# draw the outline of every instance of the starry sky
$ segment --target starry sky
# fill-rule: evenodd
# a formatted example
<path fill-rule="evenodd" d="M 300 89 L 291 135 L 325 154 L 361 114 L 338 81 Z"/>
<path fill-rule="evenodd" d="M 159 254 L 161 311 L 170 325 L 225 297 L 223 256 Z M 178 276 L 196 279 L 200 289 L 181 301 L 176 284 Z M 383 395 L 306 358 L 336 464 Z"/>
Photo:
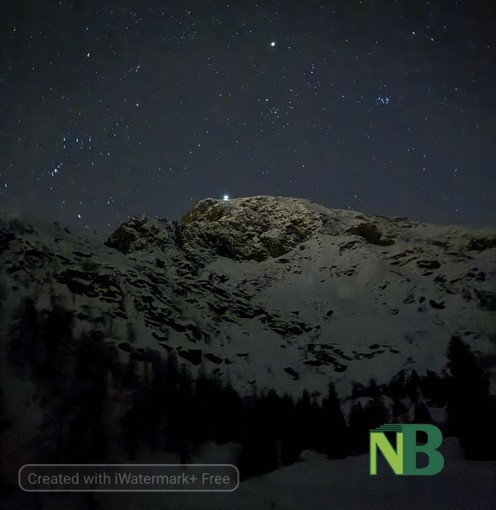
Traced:
<path fill-rule="evenodd" d="M 177 219 L 199 198 L 263 194 L 305 197 L 333 208 L 350 208 L 376 214 L 406 216 L 419 221 L 487 226 L 496 222 L 496 179 L 494 149 L 496 138 L 496 45 L 493 32 L 496 21 L 494 0 L 319 0 L 118 0 L 35 0 L 31 2 L 2 0 L 0 4 L 0 211 L 22 213 L 104 231 L 114 229 L 130 215 L 140 214 Z"/>

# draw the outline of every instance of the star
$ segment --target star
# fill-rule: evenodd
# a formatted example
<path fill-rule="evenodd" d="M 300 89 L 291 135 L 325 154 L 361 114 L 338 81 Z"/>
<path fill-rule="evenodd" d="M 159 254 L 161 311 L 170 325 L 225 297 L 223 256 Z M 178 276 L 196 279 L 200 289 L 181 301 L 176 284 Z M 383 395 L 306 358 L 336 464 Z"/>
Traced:
<path fill-rule="evenodd" d="M 190 207 L 190 188 L 195 187 L 194 201 L 209 196 L 222 201 L 227 189 L 243 189 L 245 194 L 297 194 L 332 207 L 346 207 L 355 189 L 374 213 L 390 211 L 435 222 L 494 224 L 495 208 L 478 195 L 491 184 L 492 155 L 487 130 L 491 116 L 491 51 L 489 31 L 476 30 L 480 14 L 474 2 L 452 7 L 428 28 L 418 21 L 431 19 L 432 11 L 428 4 L 400 19 L 369 2 L 360 2 L 360 16 L 352 22 L 354 37 L 345 38 L 349 29 L 340 27 L 339 14 L 322 2 L 309 2 L 305 9 L 292 9 L 288 2 L 276 2 L 264 15 L 261 2 L 236 2 L 237 14 L 230 20 L 235 2 L 213 2 L 211 9 L 145 10 L 122 8 L 122 14 L 99 12 L 92 1 L 85 12 L 72 12 L 69 2 L 54 1 L 58 16 L 47 17 L 42 33 L 35 18 L 26 19 L 19 2 L 8 2 L 12 23 L 0 60 L 0 92 L 10 106 L 2 114 L 9 129 L 0 128 L 0 154 L 5 155 L 0 170 L 0 209 L 18 210 L 18 200 L 27 211 L 51 221 L 61 193 L 68 201 L 58 219 L 76 223 L 93 222 L 96 228 L 117 227 L 121 217 L 140 212 L 178 218 Z M 117 46 L 101 44 L 100 24 L 114 27 L 115 15 L 123 22 L 115 24 L 115 40 L 126 40 L 131 33 L 145 44 L 131 44 L 121 56 Z M 394 181 L 406 200 L 396 201 L 397 193 L 372 193 L 376 182 L 389 176 L 392 169 L 407 176 Z M 457 215 L 441 197 L 449 193 L 472 204 Z M 165 34 L 157 16 L 168 18 L 170 25 Z M 81 40 L 72 38 L 76 24 L 84 32 Z M 424 191 L 440 188 L 435 201 Z M 382 30 L 386 23 L 398 24 L 395 31 Z M 428 203 L 423 217 L 416 204 Z M 466 23 L 470 34 L 454 29 Z M 17 20 L 24 20 L 23 30 L 16 30 Z M 18 53 L 15 48 L 26 46 L 30 51 Z M 432 140 L 428 133 L 444 133 Z M 423 181 L 408 178 L 419 173 Z M 32 123 L 33 111 L 40 120 Z M 22 78 L 26 86 L 15 86 Z M 457 48 L 466 48 L 461 57 Z"/>

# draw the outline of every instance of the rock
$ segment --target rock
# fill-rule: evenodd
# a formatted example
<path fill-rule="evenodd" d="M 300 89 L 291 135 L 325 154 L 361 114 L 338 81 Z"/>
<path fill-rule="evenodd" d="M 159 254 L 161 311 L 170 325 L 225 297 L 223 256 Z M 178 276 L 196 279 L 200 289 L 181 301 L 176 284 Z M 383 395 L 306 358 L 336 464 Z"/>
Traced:
<path fill-rule="evenodd" d="M 467 248 L 468 250 L 479 251 L 484 251 L 484 250 L 496 247 L 496 236 L 489 236 L 485 237 L 473 238 L 468 242 Z"/>
<path fill-rule="evenodd" d="M 251 260 L 262 261 L 270 257 L 277 258 L 289 252 L 299 244 L 309 239 L 322 224 L 320 215 L 308 208 L 304 201 L 279 197 L 258 196 L 225 201 L 210 199 L 200 201 L 180 219 L 182 240 L 185 245 L 193 247 L 198 246 L 211 249 L 218 255 L 237 260 Z"/>
<path fill-rule="evenodd" d="M 2 252 L 8 249 L 11 242 L 15 239 L 15 235 L 13 233 L 0 231 L 0 252 Z"/>
<path fill-rule="evenodd" d="M 180 356 L 190 362 L 194 365 L 197 366 L 201 364 L 202 358 L 202 350 L 200 349 L 190 349 L 186 350 L 180 349 L 177 352 Z"/>
<path fill-rule="evenodd" d="M 216 364 L 221 364 L 223 360 L 223 359 L 218 357 L 211 353 L 207 353 L 206 355 L 205 353 L 205 358 Z"/>
<path fill-rule="evenodd" d="M 324 362 L 316 360 L 309 360 L 307 361 L 303 361 L 303 364 L 310 366 L 315 366 L 319 367 L 325 364 Z"/>
<path fill-rule="evenodd" d="M 480 308 L 490 311 L 496 311 L 496 293 L 494 292 L 479 290 L 474 288 L 474 292 L 479 304 Z"/>
<path fill-rule="evenodd" d="M 382 233 L 378 229 L 376 224 L 370 223 L 361 223 L 347 230 L 348 233 L 358 235 L 365 239 L 368 243 L 376 245 L 387 246 L 394 244 L 394 240 L 385 238 L 382 237 Z"/>
<path fill-rule="evenodd" d="M 292 376 L 293 380 L 298 380 L 299 378 L 299 374 L 294 369 L 290 367 L 287 367 L 283 370 L 287 373 L 291 376 Z"/>
<path fill-rule="evenodd" d="M 121 252 L 126 254 L 131 252 L 149 249 L 156 246 L 161 247 L 165 245 L 175 243 L 175 237 L 172 224 L 157 221 L 151 222 L 144 216 L 132 218 L 120 226 L 107 240 L 104 244 Z"/>
<path fill-rule="evenodd" d="M 441 265 L 439 261 L 435 260 L 421 260 L 417 261 L 418 268 L 429 269 L 436 269 L 441 267 Z"/>
<path fill-rule="evenodd" d="M 432 308 L 439 309 L 444 309 L 445 307 L 444 302 L 439 302 L 439 303 L 431 299 L 429 299 L 429 304 L 430 304 Z"/>

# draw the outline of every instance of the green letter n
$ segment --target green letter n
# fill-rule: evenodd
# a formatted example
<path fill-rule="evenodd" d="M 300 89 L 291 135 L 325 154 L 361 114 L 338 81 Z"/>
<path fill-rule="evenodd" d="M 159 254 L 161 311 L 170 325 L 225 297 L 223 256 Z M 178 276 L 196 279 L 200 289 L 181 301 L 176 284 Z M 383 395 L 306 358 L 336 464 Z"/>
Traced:
<path fill-rule="evenodd" d="M 370 431 L 370 475 L 377 475 L 377 449 L 379 449 L 393 471 L 397 475 L 403 475 L 403 463 L 404 447 L 403 440 L 402 425 L 391 425 L 384 425 L 376 429 Z M 385 431 L 396 432 L 396 452 L 385 434 Z"/>

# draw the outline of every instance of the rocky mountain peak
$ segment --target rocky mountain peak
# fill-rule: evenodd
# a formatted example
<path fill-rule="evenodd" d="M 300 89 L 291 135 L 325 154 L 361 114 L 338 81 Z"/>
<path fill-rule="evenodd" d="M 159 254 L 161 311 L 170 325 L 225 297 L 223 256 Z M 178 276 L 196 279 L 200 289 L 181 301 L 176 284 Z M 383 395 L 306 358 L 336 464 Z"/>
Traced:
<path fill-rule="evenodd" d="M 496 236 L 489 228 L 475 232 L 459 227 L 437 227 L 410 221 L 406 218 L 376 216 L 351 210 L 330 209 L 305 199 L 273 196 L 253 196 L 224 200 L 209 198 L 199 201 L 177 221 L 149 219 L 144 216 L 133 217 L 121 224 L 104 244 L 125 254 L 137 251 L 152 251 L 157 248 L 167 254 L 173 245 L 195 259 L 206 256 L 206 260 L 216 256 L 220 256 L 239 261 L 253 260 L 260 262 L 287 254 L 300 244 L 323 235 L 337 237 L 346 242 L 387 247 L 397 243 L 418 241 L 441 245 L 448 249 L 483 252 L 496 246 Z"/>
<path fill-rule="evenodd" d="M 254 196 L 228 200 L 204 199 L 195 204 L 180 220 L 182 234 L 186 244 L 211 248 L 219 255 L 238 260 L 254 260 L 261 261 L 270 257 L 275 258 L 287 253 L 298 244 L 307 240 L 322 226 L 322 216 L 310 202 L 301 199 L 269 196 Z"/>

